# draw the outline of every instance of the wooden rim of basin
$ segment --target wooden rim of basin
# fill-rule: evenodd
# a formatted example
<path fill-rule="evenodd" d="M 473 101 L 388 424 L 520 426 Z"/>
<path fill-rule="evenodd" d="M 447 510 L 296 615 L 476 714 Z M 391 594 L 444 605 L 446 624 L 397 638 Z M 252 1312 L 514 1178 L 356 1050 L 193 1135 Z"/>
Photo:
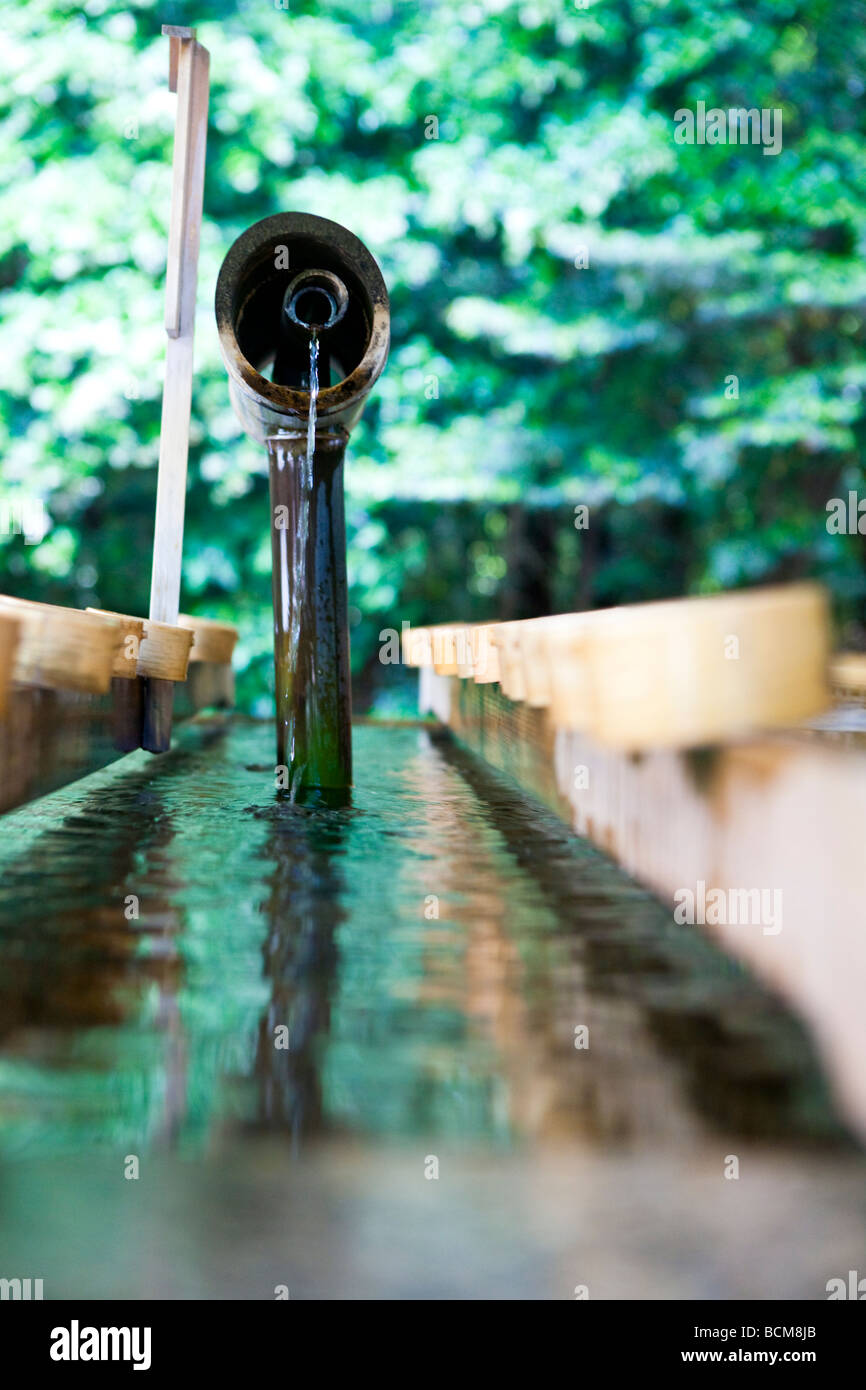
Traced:
<path fill-rule="evenodd" d="M 433 666 L 438 674 L 458 674 L 455 633 L 464 629 L 464 625 L 439 624 L 429 626 L 411 628 L 404 632 L 402 640 L 402 651 L 404 663 L 413 666 Z"/>
<path fill-rule="evenodd" d="M 523 702 L 527 696 L 521 647 L 521 632 L 524 625 L 522 621 L 510 621 L 498 624 L 491 632 L 490 639 L 498 654 L 499 674 L 499 682 L 503 692 L 507 698 L 515 702 Z"/>
<path fill-rule="evenodd" d="M 553 615 L 549 617 L 523 621 L 519 626 L 519 654 L 522 665 L 525 702 L 532 707 L 543 708 L 550 707 L 554 698 L 554 677 L 560 664 L 550 662 L 551 642 L 557 632 L 567 629 L 571 622 L 571 615 Z"/>
<path fill-rule="evenodd" d="M 110 689 L 116 652 L 122 643 L 122 627 L 117 619 L 86 611 L 0 595 L 0 610 L 13 614 L 19 623 L 19 637 L 12 669 L 14 683 L 100 694 Z"/>
<path fill-rule="evenodd" d="M 585 637 L 593 700 L 591 730 L 601 742 L 623 749 L 697 746 L 744 735 L 758 729 L 795 725 L 824 711 L 831 702 L 828 683 L 830 622 L 827 595 L 818 585 L 802 583 L 613 610 L 608 622 L 590 624 Z"/>
<path fill-rule="evenodd" d="M 0 594 L 0 613 L 17 621 L 14 660 L 9 647 L 3 647 L 0 686 L 8 669 L 11 681 L 51 688 L 63 688 L 88 693 L 106 693 L 113 677 L 130 680 L 138 676 L 185 682 L 190 660 L 229 665 L 239 632 L 231 624 L 184 615 L 176 625 L 155 622 L 147 618 L 94 608 L 81 610 Z M 5 624 L 6 643 L 11 642 L 11 629 Z"/>
<path fill-rule="evenodd" d="M 119 640 L 114 652 L 112 671 L 112 676 L 124 679 L 133 679 L 138 673 L 137 667 L 140 649 L 144 634 L 144 620 L 136 617 L 88 607 L 86 612 L 95 616 L 115 622 L 119 625 Z"/>
<path fill-rule="evenodd" d="M 102 610 L 88 609 L 89 613 L 113 619 L 122 624 L 125 637 L 132 640 L 138 627 L 138 641 L 129 640 L 129 649 L 136 651 L 135 668 L 118 674 L 162 679 L 178 683 L 186 680 L 191 648 L 194 634 L 189 628 Z"/>
<path fill-rule="evenodd" d="M 827 595 L 819 585 L 807 582 L 488 625 L 448 625 L 414 630 L 407 634 L 411 665 L 433 666 L 438 674 L 469 676 L 480 682 L 497 679 L 507 699 L 549 709 L 554 726 L 584 730 L 600 742 L 624 750 L 700 746 L 760 729 L 796 725 L 824 711 L 829 705 L 830 622 Z M 866 676 L 866 657 L 835 662 L 832 673 L 836 684 L 860 688 Z M 498 672 L 480 674 L 479 650 L 486 642 L 496 654 Z M 467 638 L 473 654 L 468 661 L 458 654 Z"/>
<path fill-rule="evenodd" d="M 414 667 L 421 667 L 431 664 L 432 658 L 432 641 L 429 627 L 411 627 L 403 632 L 401 640 L 402 659 L 405 664 Z"/>
<path fill-rule="evenodd" d="M 239 637 L 238 629 L 232 624 L 226 622 L 204 618 L 196 615 L 180 614 L 178 620 L 178 626 L 193 631 L 194 637 L 190 655 L 190 662 L 205 662 L 219 664 L 231 664 L 234 649 Z"/>
<path fill-rule="evenodd" d="M 7 706 L 8 692 L 13 680 L 15 658 L 20 636 L 20 622 L 12 612 L 0 612 L 0 717 L 4 714 Z"/>
<path fill-rule="evenodd" d="M 403 632 L 402 651 L 404 664 L 414 667 L 433 667 L 438 675 L 453 674 L 482 683 L 500 680 L 498 653 L 490 636 L 499 624 L 485 623 L 481 624 L 446 624 L 409 628 Z"/>
<path fill-rule="evenodd" d="M 501 675 L 498 649 L 493 640 L 493 635 L 498 624 L 486 623 L 474 625 L 471 629 L 469 638 L 472 654 L 472 677 L 475 682 L 481 684 L 501 682 Z"/>
<path fill-rule="evenodd" d="M 855 652 L 840 652 L 832 658 L 830 669 L 831 684 L 843 699 L 846 695 L 862 698 L 866 693 L 866 654 Z"/>

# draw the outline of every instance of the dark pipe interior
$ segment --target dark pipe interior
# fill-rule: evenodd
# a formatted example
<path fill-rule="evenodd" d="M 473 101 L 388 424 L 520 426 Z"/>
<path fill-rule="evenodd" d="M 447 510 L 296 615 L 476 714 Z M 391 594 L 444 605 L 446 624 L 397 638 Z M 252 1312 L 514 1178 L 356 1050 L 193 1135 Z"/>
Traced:
<path fill-rule="evenodd" d="M 334 330 L 345 316 L 349 303 L 349 295 L 343 280 L 329 271 L 317 269 L 302 272 L 291 281 L 285 293 L 280 324 L 280 339 L 271 373 L 274 383 L 310 390 L 310 337 L 314 332 L 318 340 L 318 380 L 321 390 L 331 386 L 331 346 Z"/>
<path fill-rule="evenodd" d="M 321 329 L 328 325 L 336 315 L 336 304 L 330 293 L 323 288 L 311 287 L 297 291 L 291 302 L 295 318 L 308 327 Z"/>
<path fill-rule="evenodd" d="M 323 333 L 332 331 L 343 318 L 348 307 L 349 297 L 345 284 L 341 278 L 327 270 L 304 270 L 292 280 L 286 292 L 284 303 L 284 312 L 290 323 L 308 329 L 315 328 Z"/>
<path fill-rule="evenodd" d="M 238 345 L 244 357 L 262 375 L 274 381 L 273 368 L 278 351 L 285 338 L 284 324 L 286 291 L 303 271 L 327 271 L 345 286 L 347 302 L 342 316 L 328 328 L 328 349 L 332 368 L 330 385 L 337 385 L 361 363 L 370 341 L 372 326 L 372 310 L 365 288 L 350 266 L 323 242 L 296 236 L 288 241 L 289 268 L 277 268 L 271 247 L 254 263 L 247 265 L 235 288 L 235 331 Z M 313 283 L 293 296 L 298 318 L 302 325 L 313 326 L 317 315 L 336 297 L 330 288 Z M 329 323 L 327 317 L 319 323 Z"/>

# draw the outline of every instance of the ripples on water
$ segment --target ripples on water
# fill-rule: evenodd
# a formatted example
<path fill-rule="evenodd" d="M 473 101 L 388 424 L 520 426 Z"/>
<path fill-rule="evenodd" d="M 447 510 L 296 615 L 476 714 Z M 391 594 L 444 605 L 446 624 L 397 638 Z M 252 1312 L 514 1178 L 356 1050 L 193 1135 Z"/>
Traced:
<path fill-rule="evenodd" d="M 204 1134 L 225 1109 L 253 1124 L 288 1128 L 297 1138 L 326 1126 L 395 1134 L 430 1132 L 501 1143 L 553 1127 L 606 1137 L 690 1131 L 718 1120 L 749 1132 L 834 1131 L 810 1057 L 798 1028 L 738 970 L 695 934 L 674 927 L 662 909 L 586 846 L 491 782 L 483 800 L 420 728 L 356 730 L 357 782 L 352 805 L 342 811 L 296 806 L 276 797 L 266 760 L 270 726 L 237 725 L 227 737 L 209 735 L 158 764 L 140 761 L 98 779 L 91 792 L 70 792 L 5 818 L 0 901 L 1 1142 L 9 1152 L 94 1144 L 163 1144 Z M 592 1045 L 575 1076 L 574 1028 L 589 1026 Z M 288 1026 L 290 1048 L 274 1048 L 275 1028 Z"/>
<path fill-rule="evenodd" d="M 302 807 L 276 797 L 269 762 L 272 726 L 236 723 L 225 736 L 208 728 L 187 731 L 176 751 L 157 762 L 137 754 L 107 772 L 4 818 L 0 863 L 0 1150 L 7 1161 L 111 1155 L 200 1156 L 217 1140 L 231 1145 L 241 1169 L 274 1140 L 298 1164 L 325 1146 L 334 1163 L 356 1151 L 386 1154 L 412 1144 L 424 1155 L 528 1156 L 565 1143 L 605 1154 L 732 1152 L 754 1141 L 779 1153 L 850 1151 L 800 1026 L 695 931 L 674 926 L 669 914 L 545 812 L 535 809 L 468 758 L 418 727 L 359 727 L 355 734 L 356 784 L 351 807 Z M 575 1028 L 589 1027 L 590 1049 L 575 1050 Z"/>

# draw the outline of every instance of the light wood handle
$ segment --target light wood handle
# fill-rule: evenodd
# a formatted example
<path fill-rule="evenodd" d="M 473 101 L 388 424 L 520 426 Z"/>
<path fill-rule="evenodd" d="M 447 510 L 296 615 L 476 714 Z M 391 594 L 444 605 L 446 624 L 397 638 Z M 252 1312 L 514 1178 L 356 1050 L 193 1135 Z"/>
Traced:
<path fill-rule="evenodd" d="M 173 159 L 172 195 L 166 281 L 166 330 L 168 335 L 161 423 L 150 611 L 153 620 L 174 625 L 178 618 L 193 369 L 193 346 L 198 255 L 202 214 L 209 85 L 209 53 L 192 37 L 195 31 L 169 26 L 171 70 L 176 80 L 178 103 Z"/>

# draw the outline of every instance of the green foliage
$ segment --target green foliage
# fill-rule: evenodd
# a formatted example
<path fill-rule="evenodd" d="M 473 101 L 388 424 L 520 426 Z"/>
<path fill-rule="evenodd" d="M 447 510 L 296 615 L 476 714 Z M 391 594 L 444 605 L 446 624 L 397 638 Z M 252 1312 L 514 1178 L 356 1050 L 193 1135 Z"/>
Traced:
<path fill-rule="evenodd" d="M 861 485 L 864 420 L 864 80 L 866 37 L 857 0 L 724 0 L 710 10 L 695 0 L 427 0 L 319 1 L 201 0 L 193 16 L 181 3 L 28 0 L 5 14 L 0 153 L 0 324 L 2 498 L 43 497 L 52 525 L 40 545 L 2 536 L 2 588 L 53 601 L 146 611 L 163 354 L 162 310 L 173 110 L 161 22 L 195 22 L 212 55 L 212 91 L 183 605 L 241 623 L 244 699 L 253 702 L 270 675 L 269 561 L 264 457 L 240 433 L 229 407 L 211 310 L 211 291 L 225 249 L 249 223 L 282 209 L 331 215 L 363 237 L 381 263 L 392 295 L 393 356 L 352 445 L 347 475 L 354 660 L 362 706 L 376 697 L 378 630 L 410 622 L 520 614 L 814 574 L 831 583 L 846 621 L 864 616 L 862 538 L 827 535 L 826 501 Z M 676 144 L 673 113 L 696 105 L 781 108 L 785 140 L 778 156 L 753 145 Z M 590 504 L 590 530 L 574 531 L 576 504 Z"/>

